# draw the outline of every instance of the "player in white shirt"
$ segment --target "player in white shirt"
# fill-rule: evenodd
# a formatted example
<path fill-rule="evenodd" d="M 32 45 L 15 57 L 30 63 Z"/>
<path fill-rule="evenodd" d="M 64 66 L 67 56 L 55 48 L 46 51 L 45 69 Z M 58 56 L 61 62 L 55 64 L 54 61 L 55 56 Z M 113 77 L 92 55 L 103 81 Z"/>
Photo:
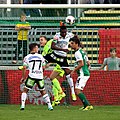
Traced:
<path fill-rule="evenodd" d="M 43 65 L 45 65 L 45 60 L 41 54 L 38 54 L 38 49 L 39 51 L 38 44 L 36 43 L 32 43 L 29 45 L 30 53 L 31 54 L 29 54 L 24 58 L 23 65 L 21 82 L 24 82 L 25 79 L 25 86 L 21 96 L 21 109 L 19 110 L 24 110 L 25 106 L 25 102 L 27 97 L 27 91 L 28 93 L 29 89 L 33 89 L 32 88 L 36 82 L 36 84 L 37 84 L 41 94 L 42 94 L 44 101 L 44 102 L 48 104 L 48 110 L 53 110 L 49 97 L 45 90 L 43 76 Z M 26 69 L 30 70 L 29 71 L 29 73 L 27 79 L 26 78 Z"/>
<path fill-rule="evenodd" d="M 75 35 L 73 33 L 69 32 L 68 32 L 64 29 L 62 30 L 58 33 L 55 34 L 54 39 L 56 39 L 56 47 L 63 49 L 62 50 L 56 50 L 55 48 L 52 49 L 55 49 L 54 52 L 56 54 L 62 57 L 67 57 L 67 52 L 69 43 L 69 39 L 73 37 Z M 64 49 L 65 50 L 67 51 L 61 51 Z M 67 27 L 62 27 L 65 28 Z M 63 36 L 63 37 L 62 38 L 62 36 Z"/>
<path fill-rule="evenodd" d="M 67 60 L 67 53 L 69 50 L 68 51 L 69 39 L 71 38 L 75 35 L 70 32 L 67 32 L 67 29 L 64 23 L 62 22 L 60 22 L 60 32 L 55 34 L 57 35 L 54 36 L 54 39 L 51 45 L 51 49 L 53 49 L 53 52 L 50 54 L 45 55 L 44 58 L 50 63 L 56 63 L 60 65 L 60 66 L 65 72 L 66 77 L 71 89 L 72 100 L 74 101 L 76 100 L 76 96 L 75 94 L 73 80 L 70 75 L 71 69 L 70 71 L 69 66 Z"/>

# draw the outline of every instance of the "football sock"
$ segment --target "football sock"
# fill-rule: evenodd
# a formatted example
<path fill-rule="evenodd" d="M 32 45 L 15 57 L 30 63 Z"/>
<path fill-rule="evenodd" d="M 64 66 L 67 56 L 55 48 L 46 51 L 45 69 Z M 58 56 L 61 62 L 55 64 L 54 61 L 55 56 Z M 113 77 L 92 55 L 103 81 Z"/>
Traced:
<path fill-rule="evenodd" d="M 21 107 L 24 108 L 25 107 L 25 103 L 27 96 L 27 94 L 26 93 L 22 93 L 21 98 Z"/>
<path fill-rule="evenodd" d="M 90 104 L 83 93 L 82 92 L 78 94 L 78 96 L 82 102 L 84 106 L 85 107 L 89 105 L 90 105 Z"/>
<path fill-rule="evenodd" d="M 46 104 L 48 104 L 48 106 L 51 106 L 50 98 L 49 98 L 48 94 L 44 94 L 46 95 L 43 95 L 43 99 Z"/>
<path fill-rule="evenodd" d="M 58 80 L 57 80 L 55 77 L 52 81 L 53 86 L 57 89 L 59 93 L 62 93 L 63 91 Z"/>
<path fill-rule="evenodd" d="M 75 94 L 74 87 L 73 79 L 71 78 L 70 74 L 68 75 L 66 75 L 67 80 L 70 86 L 72 94 Z"/>

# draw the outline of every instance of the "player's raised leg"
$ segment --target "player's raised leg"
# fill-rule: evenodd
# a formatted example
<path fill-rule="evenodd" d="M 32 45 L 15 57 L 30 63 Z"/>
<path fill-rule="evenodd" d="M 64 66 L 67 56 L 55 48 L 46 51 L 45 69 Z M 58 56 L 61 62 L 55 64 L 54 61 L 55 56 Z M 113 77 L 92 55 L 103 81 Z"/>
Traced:
<path fill-rule="evenodd" d="M 52 102 L 52 106 L 55 106 L 60 104 L 59 97 L 59 93 L 57 89 L 54 85 L 52 85 L 52 89 L 54 97 L 54 100 Z"/>
<path fill-rule="evenodd" d="M 74 89 L 74 85 L 72 77 L 69 75 L 71 74 L 67 75 L 66 76 L 67 80 L 70 86 L 72 98 L 73 101 L 76 101 L 76 97 Z"/>
<path fill-rule="evenodd" d="M 54 105 L 58 105 L 62 99 L 63 98 L 66 96 L 62 89 L 59 81 L 58 81 L 62 76 L 63 78 L 64 73 L 64 69 L 63 71 L 59 65 L 56 65 L 56 66 L 50 76 L 50 78 L 52 82 L 52 88 L 54 96 L 53 106 Z"/>

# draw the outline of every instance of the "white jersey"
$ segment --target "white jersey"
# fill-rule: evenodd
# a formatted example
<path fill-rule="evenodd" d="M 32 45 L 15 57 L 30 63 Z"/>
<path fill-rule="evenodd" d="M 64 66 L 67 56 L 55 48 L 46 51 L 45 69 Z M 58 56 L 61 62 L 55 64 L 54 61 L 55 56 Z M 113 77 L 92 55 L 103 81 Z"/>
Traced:
<path fill-rule="evenodd" d="M 45 62 L 45 60 L 41 54 L 35 53 L 33 54 L 29 54 L 24 58 L 23 65 L 28 67 L 29 72 L 29 76 L 32 78 L 39 79 L 43 79 L 43 70 L 42 66 Z"/>
<path fill-rule="evenodd" d="M 57 34 L 53 37 L 56 39 L 57 39 L 57 41 L 56 46 L 63 49 L 68 49 L 69 42 L 70 38 L 71 38 L 75 35 L 72 33 L 67 32 L 67 35 L 66 35 L 64 39 L 60 34 L 60 31 L 59 33 L 55 33 Z M 66 57 L 67 55 L 67 53 L 63 51 L 58 50 L 54 50 L 54 53 L 60 56 Z"/>

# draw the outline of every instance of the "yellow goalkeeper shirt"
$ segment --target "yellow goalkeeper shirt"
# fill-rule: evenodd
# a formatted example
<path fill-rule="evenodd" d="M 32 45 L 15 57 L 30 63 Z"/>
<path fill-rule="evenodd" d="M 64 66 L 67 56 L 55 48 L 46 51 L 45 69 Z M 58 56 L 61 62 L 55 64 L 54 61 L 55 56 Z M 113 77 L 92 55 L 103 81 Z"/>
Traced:
<path fill-rule="evenodd" d="M 42 55 L 44 56 L 53 52 L 52 48 L 51 50 L 51 45 L 53 41 L 53 39 L 49 40 L 46 44 L 43 49 Z"/>

